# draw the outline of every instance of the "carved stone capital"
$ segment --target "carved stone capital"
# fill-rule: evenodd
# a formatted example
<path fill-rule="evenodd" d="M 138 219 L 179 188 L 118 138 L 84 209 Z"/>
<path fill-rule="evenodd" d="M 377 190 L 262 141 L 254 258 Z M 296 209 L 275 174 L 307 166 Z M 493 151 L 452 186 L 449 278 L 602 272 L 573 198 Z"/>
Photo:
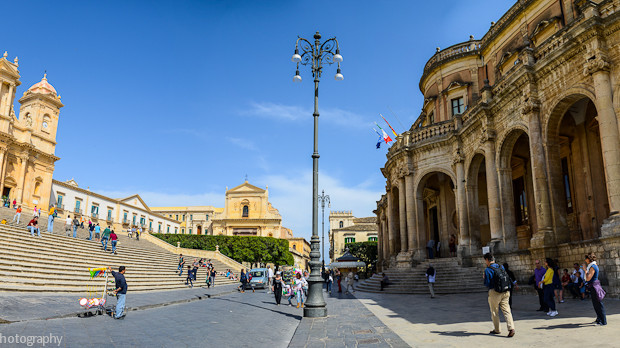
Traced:
<path fill-rule="evenodd" d="M 463 163 L 465 159 L 465 158 L 461 153 L 461 152 L 457 150 L 455 154 L 453 156 L 453 160 L 452 158 L 453 165 L 455 165 L 459 163 Z"/>
<path fill-rule="evenodd" d="M 394 172 L 395 176 L 395 177 L 400 178 L 404 178 L 404 177 L 413 173 L 413 165 L 406 159 L 399 162 Z"/>
<path fill-rule="evenodd" d="M 526 98 L 522 103 L 521 109 L 521 113 L 525 115 L 530 113 L 532 112 L 536 112 L 540 111 L 540 107 L 541 105 L 540 101 L 536 98 Z"/>
<path fill-rule="evenodd" d="M 602 71 L 610 71 L 610 64 L 607 58 L 601 53 L 597 53 L 597 54 L 591 57 L 586 59 L 583 70 L 583 75 L 586 76 L 591 75 L 597 72 Z"/>

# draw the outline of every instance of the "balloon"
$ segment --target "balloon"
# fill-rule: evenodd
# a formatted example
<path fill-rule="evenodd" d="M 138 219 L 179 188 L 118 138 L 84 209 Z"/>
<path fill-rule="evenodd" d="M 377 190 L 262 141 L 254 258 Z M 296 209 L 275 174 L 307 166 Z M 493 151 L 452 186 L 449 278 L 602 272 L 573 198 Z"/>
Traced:
<path fill-rule="evenodd" d="M 89 301 L 85 298 L 81 298 L 80 300 L 79 298 L 79 303 L 81 306 L 85 306 L 88 302 Z"/>

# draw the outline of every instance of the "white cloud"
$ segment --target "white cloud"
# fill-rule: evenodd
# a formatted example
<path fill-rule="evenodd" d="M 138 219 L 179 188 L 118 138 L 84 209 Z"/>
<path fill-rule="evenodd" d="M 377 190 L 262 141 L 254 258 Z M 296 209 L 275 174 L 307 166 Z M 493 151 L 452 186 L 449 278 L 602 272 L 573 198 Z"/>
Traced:
<path fill-rule="evenodd" d="M 176 193 L 153 192 L 149 191 L 140 192 L 132 191 L 112 191 L 98 190 L 97 193 L 106 196 L 114 198 L 123 198 L 131 196 L 135 194 L 139 194 L 149 207 L 166 206 L 194 206 L 211 205 L 217 207 L 224 206 L 225 194 L 224 192 L 209 192 L 192 194 Z"/>
<path fill-rule="evenodd" d="M 293 121 L 298 121 L 306 117 L 312 116 L 313 111 L 310 109 L 306 109 L 299 106 L 267 102 L 257 103 L 255 102 L 250 104 L 250 109 L 240 112 L 243 114 L 258 116 L 266 118 Z M 362 115 L 343 109 L 326 107 L 319 110 L 321 119 L 329 123 L 342 126 L 361 128 L 366 128 L 373 123 L 366 121 Z"/>

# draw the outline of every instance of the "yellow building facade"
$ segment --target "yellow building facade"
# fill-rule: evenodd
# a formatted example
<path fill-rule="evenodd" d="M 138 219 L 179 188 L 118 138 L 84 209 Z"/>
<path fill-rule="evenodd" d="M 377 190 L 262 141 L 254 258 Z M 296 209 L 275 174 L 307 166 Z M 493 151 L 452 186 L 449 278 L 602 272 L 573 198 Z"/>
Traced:
<path fill-rule="evenodd" d="M 151 210 L 160 214 L 170 219 L 177 221 L 180 225 L 179 233 L 183 234 L 212 235 L 211 225 L 215 215 L 223 212 L 225 208 L 218 208 L 211 206 L 183 206 L 181 207 L 152 207 Z"/>
<path fill-rule="evenodd" d="M 329 253 L 331 261 L 337 259 L 345 253 L 345 244 L 350 243 L 373 241 L 378 241 L 378 234 L 377 221 L 376 217 L 370 217 L 356 218 L 351 211 L 331 211 L 329 217 L 329 233 L 330 251 Z"/>
<path fill-rule="evenodd" d="M 7 59 L 8 55 L 6 51 L 0 60 L 0 190 L 11 202 L 15 200 L 26 211 L 32 211 L 36 206 L 46 212 L 49 207 L 49 200 L 55 161 L 59 159 L 55 154 L 56 136 L 60 110 L 63 106 L 60 96 L 44 75 L 41 81 L 30 87 L 19 100 L 20 106 L 18 119 L 13 106 L 17 87 L 21 84 L 20 80 L 19 66 L 17 56 L 12 62 Z"/>
<path fill-rule="evenodd" d="M 289 250 L 292 254 L 294 259 L 294 265 L 304 270 L 309 270 L 310 254 L 311 250 L 311 246 L 309 242 L 303 238 L 299 237 L 296 238 L 292 237 L 288 238 L 289 244 Z"/>

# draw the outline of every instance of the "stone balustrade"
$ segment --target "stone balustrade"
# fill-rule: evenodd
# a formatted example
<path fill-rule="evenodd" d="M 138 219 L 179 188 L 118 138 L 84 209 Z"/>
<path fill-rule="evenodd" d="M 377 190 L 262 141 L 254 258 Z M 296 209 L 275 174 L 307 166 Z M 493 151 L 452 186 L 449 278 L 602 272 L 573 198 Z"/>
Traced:
<path fill-rule="evenodd" d="M 481 41 L 472 39 L 466 42 L 460 43 L 439 51 L 429 59 L 424 68 L 425 73 L 434 65 L 446 59 L 459 55 L 470 53 L 478 53 L 481 46 Z"/>

